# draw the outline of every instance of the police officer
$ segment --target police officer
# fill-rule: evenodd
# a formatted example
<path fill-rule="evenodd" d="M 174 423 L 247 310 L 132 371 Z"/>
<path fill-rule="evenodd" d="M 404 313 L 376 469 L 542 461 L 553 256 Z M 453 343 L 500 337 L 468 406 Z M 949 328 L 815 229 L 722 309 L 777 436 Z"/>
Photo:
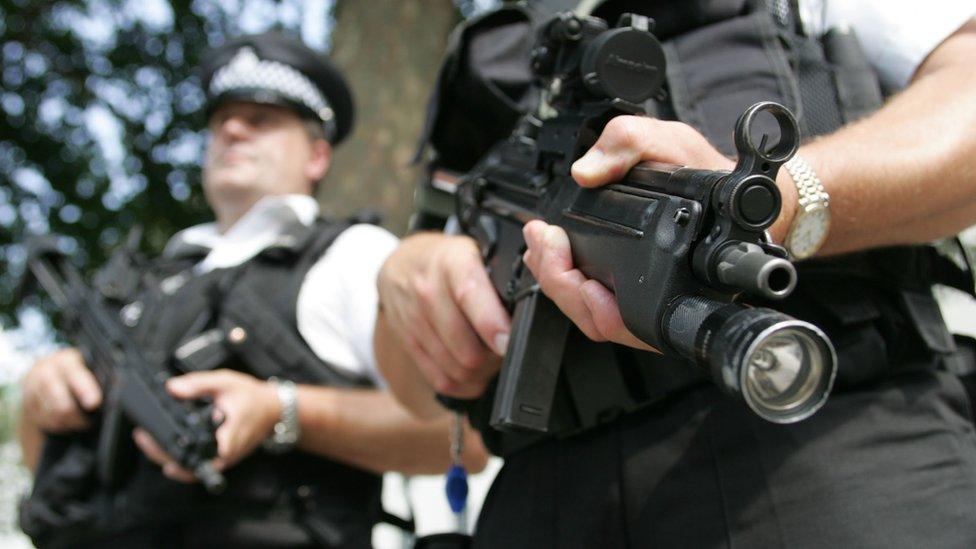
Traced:
<path fill-rule="evenodd" d="M 730 136 L 736 116 L 757 100 L 779 100 L 799 113 L 803 132 L 823 136 L 806 142 L 777 179 L 784 207 L 770 234 L 798 260 L 799 285 L 789 300 L 768 305 L 823 327 L 838 348 L 839 372 L 833 396 L 819 413 L 798 425 L 774 425 L 757 418 L 706 382 L 680 384 L 637 410 L 604 424 L 581 425 L 578 434 L 551 437 L 510 452 L 482 511 L 475 542 L 476 547 L 970 547 L 976 542 L 976 442 L 963 387 L 943 366 L 955 350 L 930 292 L 932 282 L 964 279 L 922 243 L 950 236 L 976 222 L 976 103 L 973 98 L 976 29 L 972 6 L 935 1 L 922 6 L 876 2 L 819 3 L 823 9 L 797 11 L 797 2 L 605 2 L 596 12 L 613 22 L 622 10 L 653 16 L 667 54 L 668 98 L 655 105 L 658 113 L 681 121 L 625 116 L 611 120 L 594 146 L 572 166 L 577 183 L 593 188 L 610 182 L 643 160 L 714 169 L 732 169 Z M 380 362 L 398 396 L 419 414 L 435 413 L 434 392 L 477 401 L 470 411 L 492 398 L 489 387 L 509 338 L 510 321 L 480 264 L 480 254 L 471 238 L 424 233 L 406 239 L 380 270 L 381 336 L 400 340 L 410 358 Z M 526 263 L 544 291 L 588 338 L 620 345 L 614 356 L 650 348 L 625 329 L 614 294 L 575 269 L 567 235 L 559 228 L 537 220 L 525 225 Z M 636 352 L 622 364 L 587 364 L 589 380 L 635 366 L 646 371 L 616 381 L 651 395 L 662 385 L 633 386 L 650 376 L 669 384 L 673 363 Z M 838 55 L 838 29 L 812 29 L 812 15 L 851 24 L 864 38 L 865 47 Z M 575 387 L 567 374 L 556 397 L 577 404 L 609 383 Z M 427 383 L 397 383 L 409 373 Z M 881 104 L 877 75 L 889 99 Z"/>
<path fill-rule="evenodd" d="M 170 379 L 166 387 L 177 399 L 211 398 L 222 422 L 217 431 L 216 467 L 227 475 L 226 493 L 210 496 L 141 428 L 132 433 L 136 451 L 119 487 L 109 490 L 90 483 L 79 498 L 64 500 L 73 488 L 53 485 L 41 467 L 32 496 L 24 503 L 22 525 L 39 546 L 124 547 L 232 546 L 243 547 L 369 547 L 372 526 L 380 517 L 381 472 L 432 473 L 445 471 L 450 461 L 447 421 L 421 422 L 408 415 L 379 385 L 372 344 L 377 297 L 374 280 L 380 265 L 398 240 L 377 226 L 321 217 L 312 192 L 329 170 L 333 148 L 349 135 L 353 120 L 353 99 L 341 73 L 324 57 L 284 34 L 264 34 L 235 38 L 206 54 L 202 67 L 210 134 L 203 173 L 205 197 L 215 213 L 215 222 L 188 228 L 174 236 L 161 256 L 136 273 L 140 286 L 120 301 L 122 317 L 148 355 L 169 357 L 213 343 L 215 353 L 232 343 L 243 351 L 225 353 L 217 363 Z M 104 394 L 76 349 L 66 349 L 40 360 L 27 375 L 23 388 L 22 440 L 26 464 L 36 470 L 45 436 L 90 429 L 90 415 L 104 402 Z M 260 304 L 221 338 L 209 338 L 234 303 L 246 298 Z M 474 434 L 467 442 L 470 469 L 483 468 L 484 455 Z M 322 380 L 341 380 L 341 386 L 324 386 Z M 81 472 L 82 482 L 91 482 L 90 471 Z M 285 355 L 289 345 L 303 351 Z"/>

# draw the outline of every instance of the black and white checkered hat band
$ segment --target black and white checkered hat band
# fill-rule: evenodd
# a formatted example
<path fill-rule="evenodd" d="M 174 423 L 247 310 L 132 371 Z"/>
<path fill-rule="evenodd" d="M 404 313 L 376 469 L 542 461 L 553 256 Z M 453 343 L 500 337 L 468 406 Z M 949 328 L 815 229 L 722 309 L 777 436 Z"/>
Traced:
<path fill-rule="evenodd" d="M 259 59 L 251 48 L 245 47 L 240 50 L 229 63 L 218 70 L 211 81 L 209 92 L 212 97 L 218 97 L 222 94 L 239 90 L 267 90 L 307 108 L 321 119 L 325 127 L 327 137 L 330 141 L 335 137 L 336 131 L 334 111 L 324 96 L 308 77 L 289 65 L 275 61 Z"/>

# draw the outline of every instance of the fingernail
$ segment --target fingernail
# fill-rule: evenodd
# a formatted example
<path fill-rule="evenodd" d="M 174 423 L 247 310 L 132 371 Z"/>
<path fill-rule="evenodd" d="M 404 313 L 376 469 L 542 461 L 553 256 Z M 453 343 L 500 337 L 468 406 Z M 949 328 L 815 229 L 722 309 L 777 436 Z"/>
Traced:
<path fill-rule="evenodd" d="M 507 333 L 500 333 L 495 336 L 494 341 L 494 351 L 497 355 L 502 356 L 506 353 L 509 341 L 510 335 Z"/>
<path fill-rule="evenodd" d="M 542 236 L 542 239 L 546 246 L 555 247 L 560 243 L 561 239 L 560 229 L 555 226 L 551 225 L 547 226 Z"/>
<path fill-rule="evenodd" d="M 574 163 L 572 167 L 572 171 L 575 176 L 587 179 L 591 179 L 597 176 L 600 169 L 600 165 L 604 156 L 601 150 L 591 148 L 588 152 Z"/>
<path fill-rule="evenodd" d="M 181 392 L 185 389 L 185 384 L 180 380 L 176 378 L 172 378 L 166 382 L 167 387 L 170 391 Z"/>
<path fill-rule="evenodd" d="M 91 410 L 98 406 L 99 402 L 99 398 L 97 394 L 93 392 L 89 391 L 81 395 L 82 403 L 86 410 Z"/>

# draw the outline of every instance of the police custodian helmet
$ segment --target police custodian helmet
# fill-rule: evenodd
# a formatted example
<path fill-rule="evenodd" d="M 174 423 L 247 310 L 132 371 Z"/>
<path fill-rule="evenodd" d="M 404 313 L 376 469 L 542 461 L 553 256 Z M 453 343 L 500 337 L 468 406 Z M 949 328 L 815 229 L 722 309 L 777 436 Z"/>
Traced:
<path fill-rule="evenodd" d="M 276 32 L 236 37 L 205 53 L 201 62 L 202 84 L 206 94 L 208 116 L 224 100 L 240 100 L 285 106 L 293 109 L 304 118 L 322 121 L 327 140 L 334 145 L 342 141 L 351 130 L 354 112 L 353 101 L 348 85 L 338 69 L 322 54 L 314 51 L 298 39 Z"/>

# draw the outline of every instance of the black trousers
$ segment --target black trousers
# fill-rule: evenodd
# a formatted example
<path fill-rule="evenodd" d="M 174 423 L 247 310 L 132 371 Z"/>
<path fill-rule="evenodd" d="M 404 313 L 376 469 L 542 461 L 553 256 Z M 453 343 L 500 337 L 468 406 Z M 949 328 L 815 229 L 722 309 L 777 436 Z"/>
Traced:
<path fill-rule="evenodd" d="M 614 547 L 695 548 L 821 548 L 976 547 L 976 444 L 968 401 L 958 379 L 948 374 L 923 371 L 902 374 L 866 389 L 837 393 L 819 413 L 807 421 L 787 426 L 769 424 L 709 385 L 696 387 L 610 425 L 568 439 L 548 441 L 508 457 L 485 502 L 476 532 L 475 548 Z"/>

